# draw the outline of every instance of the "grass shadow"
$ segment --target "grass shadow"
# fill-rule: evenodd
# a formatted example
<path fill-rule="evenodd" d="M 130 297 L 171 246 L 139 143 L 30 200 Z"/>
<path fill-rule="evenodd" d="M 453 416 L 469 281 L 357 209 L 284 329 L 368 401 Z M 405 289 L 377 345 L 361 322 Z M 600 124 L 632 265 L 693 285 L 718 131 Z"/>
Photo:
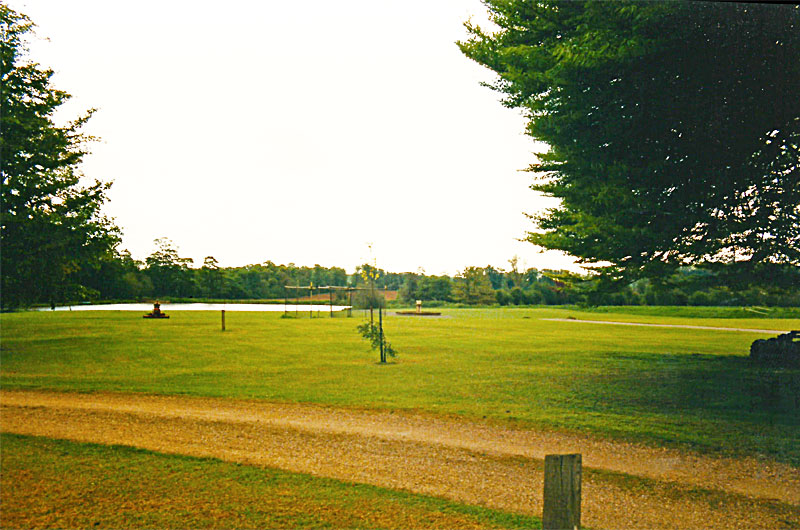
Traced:
<path fill-rule="evenodd" d="M 615 406 L 632 406 L 646 410 L 667 411 L 671 410 L 690 411 L 736 419 L 761 419 L 793 425 L 800 425 L 800 369 L 789 369 L 758 366 L 745 357 L 698 354 L 626 354 L 611 357 L 616 367 L 616 371 L 595 377 L 592 393 L 600 392 L 604 401 Z"/>
<path fill-rule="evenodd" d="M 800 370 L 771 368 L 754 365 L 747 357 L 694 354 L 627 354 L 608 356 L 608 370 L 578 377 L 572 387 L 575 403 L 585 414 L 602 416 L 604 427 L 610 434 L 645 441 L 650 437 L 703 450 L 736 454 L 768 454 L 795 465 L 800 465 L 800 453 L 797 448 L 800 441 Z"/>

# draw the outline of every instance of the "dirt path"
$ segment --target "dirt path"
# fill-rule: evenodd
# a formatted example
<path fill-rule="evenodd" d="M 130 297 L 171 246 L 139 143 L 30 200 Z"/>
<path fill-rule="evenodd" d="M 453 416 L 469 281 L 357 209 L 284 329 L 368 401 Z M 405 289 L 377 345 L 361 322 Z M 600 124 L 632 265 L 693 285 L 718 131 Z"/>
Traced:
<path fill-rule="evenodd" d="M 540 320 L 560 322 L 567 322 L 611 325 L 634 326 L 668 328 L 691 329 L 730 331 L 745 332 L 779 334 L 789 333 L 789 331 L 756 329 L 725 327 L 699 326 L 695 325 L 661 324 L 625 322 L 612 321 L 590 320 L 583 320 L 571 318 L 544 318 Z"/>
<path fill-rule="evenodd" d="M 265 466 L 447 497 L 455 500 L 540 516 L 544 454 L 582 452 L 584 466 L 583 523 L 594 528 L 800 528 L 800 469 L 768 460 L 719 458 L 669 449 L 659 449 L 574 435 L 499 427 L 491 424 L 417 414 L 222 399 L 111 394 L 72 394 L 19 391 L 0 392 L 0 430 L 106 444 L 124 444 L 167 453 L 217 457 L 224 460 Z"/>

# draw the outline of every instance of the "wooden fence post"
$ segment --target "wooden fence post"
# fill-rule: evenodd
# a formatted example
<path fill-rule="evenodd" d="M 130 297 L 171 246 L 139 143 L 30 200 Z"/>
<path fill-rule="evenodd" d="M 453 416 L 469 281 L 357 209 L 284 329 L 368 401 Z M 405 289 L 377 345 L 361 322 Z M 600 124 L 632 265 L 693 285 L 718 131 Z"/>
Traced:
<path fill-rule="evenodd" d="M 543 530 L 575 530 L 580 528 L 581 488 L 581 454 L 570 454 L 568 455 L 545 455 L 545 462 L 543 513 L 542 524 Z"/>
<path fill-rule="evenodd" d="M 221 310 L 221 327 L 222 331 L 225 331 L 226 328 L 225 323 L 225 309 Z"/>

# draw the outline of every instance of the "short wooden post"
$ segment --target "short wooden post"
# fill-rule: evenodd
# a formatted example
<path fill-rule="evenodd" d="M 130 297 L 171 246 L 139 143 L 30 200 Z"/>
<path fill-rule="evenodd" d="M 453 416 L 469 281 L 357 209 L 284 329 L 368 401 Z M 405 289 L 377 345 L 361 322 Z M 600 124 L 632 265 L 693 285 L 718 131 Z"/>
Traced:
<path fill-rule="evenodd" d="M 581 486 L 581 454 L 569 454 L 567 455 L 545 455 L 544 496 L 542 526 L 543 530 L 575 530 L 580 528 Z"/>
<path fill-rule="evenodd" d="M 224 331 L 225 331 L 226 327 L 225 322 L 225 309 L 221 310 L 221 330 Z"/>

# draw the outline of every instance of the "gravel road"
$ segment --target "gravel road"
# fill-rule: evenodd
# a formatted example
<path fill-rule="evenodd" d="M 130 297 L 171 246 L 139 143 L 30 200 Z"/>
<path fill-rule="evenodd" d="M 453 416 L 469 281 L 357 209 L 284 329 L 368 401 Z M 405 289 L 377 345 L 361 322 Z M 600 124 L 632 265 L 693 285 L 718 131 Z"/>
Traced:
<path fill-rule="evenodd" d="M 495 424 L 417 413 L 224 399 L 108 393 L 86 394 L 5 390 L 0 393 L 0 427 L 1 431 L 105 444 L 122 444 L 167 453 L 219 458 L 223 460 L 270 467 L 440 496 L 463 502 L 522 513 L 540 515 L 544 454 L 580 452 L 583 456 L 584 472 L 582 522 L 593 528 L 800 528 L 800 469 L 767 459 L 716 457 L 672 449 L 655 448 L 566 433 L 516 429 Z"/>

